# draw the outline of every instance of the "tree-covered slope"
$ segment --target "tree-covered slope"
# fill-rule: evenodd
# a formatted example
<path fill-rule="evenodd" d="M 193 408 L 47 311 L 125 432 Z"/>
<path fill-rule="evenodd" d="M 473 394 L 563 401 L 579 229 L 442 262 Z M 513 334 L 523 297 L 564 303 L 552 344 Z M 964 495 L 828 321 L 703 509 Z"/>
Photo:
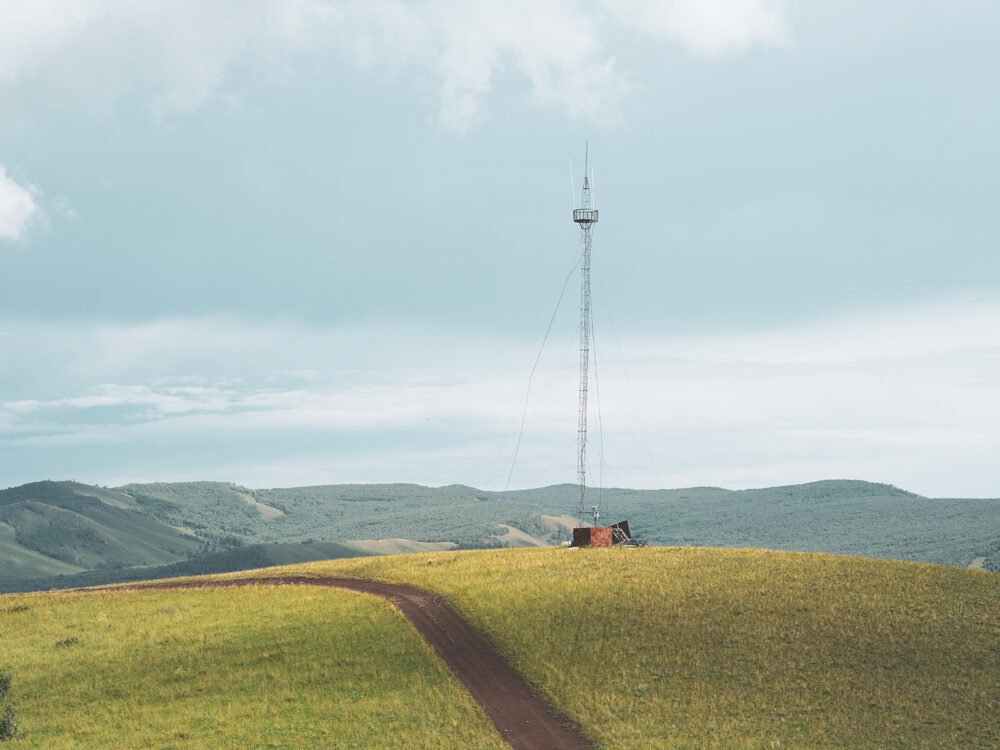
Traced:
<path fill-rule="evenodd" d="M 825 552 L 966 566 L 983 556 L 1000 570 L 1000 499 L 931 499 L 885 484 L 846 480 L 837 480 L 779 487 L 734 491 L 712 487 L 665 490 L 606 489 L 601 494 L 605 520 L 630 517 L 634 531 L 654 544 L 746 547 Z M 566 508 L 576 503 L 576 486 L 560 485 L 553 487 L 509 493 L 522 502 Z"/>
<path fill-rule="evenodd" d="M 248 545 L 220 552 L 202 554 L 187 560 L 166 565 L 80 571 L 55 571 L 48 577 L 35 577 L 0 580 L 0 593 L 54 590 L 190 576 L 248 570 L 315 561 L 368 556 L 368 552 L 337 543 L 316 542 L 312 543 L 279 543 Z"/>
<path fill-rule="evenodd" d="M 467 547 L 486 547 L 488 535 L 506 531 L 499 524 L 507 524 L 547 539 L 549 532 L 539 520 L 539 505 L 508 497 L 496 503 L 498 495 L 459 485 L 433 488 L 410 484 L 335 485 L 256 490 L 220 482 L 181 483 L 131 484 L 118 489 L 129 494 L 143 512 L 173 525 L 188 527 L 204 538 L 220 541 L 265 542 L 337 541 L 361 539 L 402 538 L 425 542 L 451 541 Z M 262 508 L 274 510 L 278 513 L 262 512 Z"/>
<path fill-rule="evenodd" d="M 111 489 L 70 482 L 41 482 L 0 491 L 0 582 L 46 578 L 88 570 L 110 570 L 167 565 L 205 554 L 232 551 L 231 559 L 251 561 L 250 546 L 394 539 L 401 550 L 416 543 L 451 543 L 467 548 L 558 542 L 567 538 L 578 490 L 571 484 L 502 493 L 458 485 L 432 488 L 409 484 L 336 485 L 256 490 L 222 482 L 133 484 Z M 629 517 L 634 533 L 653 544 L 764 548 L 824 552 L 968 566 L 974 562 L 987 569 L 1000 570 L 1000 499 L 931 499 L 884 484 L 839 480 L 741 491 L 707 487 L 667 490 L 592 489 L 591 497 L 604 508 L 604 522 Z M 223 570 L 199 564 L 191 572 Z M 115 580 L 146 577 L 116 573 Z M 365 542 L 361 548 L 378 549 L 378 543 Z"/>
<path fill-rule="evenodd" d="M 983 557 L 987 567 L 1000 561 L 1000 499 L 931 499 L 888 485 L 860 481 L 836 480 L 789 486 L 737 491 L 708 487 L 667 490 L 594 489 L 591 496 L 603 506 L 605 522 L 629 517 L 636 533 L 653 544 L 749 547 L 828 552 L 965 566 Z M 499 493 L 459 485 L 431 488 L 407 484 L 341 485 L 255 490 L 217 483 L 190 483 L 181 485 L 134 485 L 121 489 L 132 494 L 141 506 L 174 524 L 189 525 L 210 536 L 235 535 L 247 542 L 266 541 L 348 540 L 399 537 L 427 542 L 452 541 L 464 547 L 501 546 L 510 526 L 546 543 L 567 539 L 566 532 L 544 518 L 575 513 L 578 488 L 569 484 L 537 489 Z M 280 510 L 283 515 L 265 521 L 246 498 Z"/>
<path fill-rule="evenodd" d="M 81 570 L 118 568 L 141 565 L 161 565 L 183 560 L 199 552 L 204 546 L 201 540 L 138 511 L 110 504 L 93 495 L 82 494 L 75 483 L 40 482 L 0 492 L 0 578 L 19 578 L 75 572 Z"/>
<path fill-rule="evenodd" d="M 16 529 L 4 522 L 0 522 L 0 577 L 18 581 L 27 578 L 49 575 L 53 576 L 70 574 L 78 572 L 83 568 L 53 558 L 24 546 L 17 541 Z"/>

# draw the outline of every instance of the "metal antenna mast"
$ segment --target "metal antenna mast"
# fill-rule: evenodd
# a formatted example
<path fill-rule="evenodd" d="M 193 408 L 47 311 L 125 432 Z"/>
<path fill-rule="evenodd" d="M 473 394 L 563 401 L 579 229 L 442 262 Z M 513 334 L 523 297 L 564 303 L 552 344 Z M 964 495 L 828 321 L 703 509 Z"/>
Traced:
<path fill-rule="evenodd" d="M 586 503 L 587 402 L 588 398 L 589 358 L 591 331 L 591 287 L 590 280 L 591 258 L 591 228 L 598 220 L 598 210 L 592 206 L 591 188 L 589 177 L 589 141 L 585 151 L 585 168 L 583 182 L 581 208 L 573 210 L 573 221 L 581 226 L 583 250 L 581 262 L 580 343 L 580 364 L 577 467 L 579 490 L 578 512 L 580 527 L 584 526 L 584 518 Z M 594 515 L 596 521 L 598 512 L 595 506 Z"/>

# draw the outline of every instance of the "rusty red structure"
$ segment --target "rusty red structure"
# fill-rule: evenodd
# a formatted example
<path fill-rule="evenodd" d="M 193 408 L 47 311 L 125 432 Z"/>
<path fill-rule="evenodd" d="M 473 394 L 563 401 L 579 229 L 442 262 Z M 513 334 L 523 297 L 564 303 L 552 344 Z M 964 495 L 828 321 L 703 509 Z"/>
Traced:
<path fill-rule="evenodd" d="M 640 547 L 646 546 L 646 542 L 632 538 L 628 520 L 624 520 L 607 527 L 594 526 L 574 528 L 571 547 L 610 547 L 619 545 Z"/>
<path fill-rule="evenodd" d="M 573 529 L 573 540 L 571 546 L 576 547 L 611 547 L 613 542 L 613 535 L 611 527 L 596 527 L 578 527 Z"/>

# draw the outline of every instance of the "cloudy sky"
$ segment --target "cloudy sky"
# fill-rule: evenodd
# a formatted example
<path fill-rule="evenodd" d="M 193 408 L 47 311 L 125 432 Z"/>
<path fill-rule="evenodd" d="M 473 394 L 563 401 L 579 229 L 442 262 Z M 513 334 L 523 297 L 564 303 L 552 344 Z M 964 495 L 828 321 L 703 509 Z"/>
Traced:
<path fill-rule="evenodd" d="M 996 92 L 1000 6 L 990 1 L 939 2 L 831 0 L 218 0 L 0 0 L 0 487 L 51 477 L 98 483 L 219 478 L 258 487 L 370 480 L 521 488 L 574 480 L 578 231 L 569 214 L 589 138 L 601 218 L 593 239 L 597 382 L 590 475 L 608 485 L 752 487 L 840 477 L 883 481 L 934 496 L 1000 496 L 1000 226 L 1000 99 Z M 528 376 L 566 278 L 569 283 L 528 393 Z M 512 469 L 521 415 L 526 427 Z"/>

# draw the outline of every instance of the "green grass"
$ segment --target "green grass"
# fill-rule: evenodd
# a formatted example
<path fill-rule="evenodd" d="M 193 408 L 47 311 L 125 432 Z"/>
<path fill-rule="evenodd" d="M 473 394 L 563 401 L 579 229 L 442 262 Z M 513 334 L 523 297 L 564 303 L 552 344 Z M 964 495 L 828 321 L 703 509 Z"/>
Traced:
<path fill-rule="evenodd" d="M 605 750 L 673 748 L 1000 748 L 1000 575 L 948 567 L 812 554 L 702 548 L 575 550 L 549 548 L 359 558 L 232 574 L 263 577 L 294 573 L 364 576 L 408 583 L 439 592 L 490 638 L 522 673 Z M 24 736 L 11 747 L 500 747 L 497 735 L 408 624 L 386 602 L 327 589 L 262 587 L 236 590 L 0 596 L 0 665 L 12 670 Z M 73 636 L 80 642 L 62 648 L 54 644 Z"/>
<path fill-rule="evenodd" d="M 500 748 L 504 746 L 489 721 L 400 613 L 381 599 L 353 593 L 308 587 L 243 589 L 0 596 L 0 668 L 14 675 L 14 695 L 23 735 L 7 743 L 12 748 L 310 748 Z"/>
<path fill-rule="evenodd" d="M 822 555 L 745 550 L 650 548 L 642 550 L 519 550 L 399 556 L 309 564 L 295 570 L 317 574 L 360 575 L 414 584 L 443 594 L 495 642 L 515 666 L 602 747 L 620 749 L 689 748 L 998 748 L 1000 737 L 1000 575 L 944 567 Z"/>

